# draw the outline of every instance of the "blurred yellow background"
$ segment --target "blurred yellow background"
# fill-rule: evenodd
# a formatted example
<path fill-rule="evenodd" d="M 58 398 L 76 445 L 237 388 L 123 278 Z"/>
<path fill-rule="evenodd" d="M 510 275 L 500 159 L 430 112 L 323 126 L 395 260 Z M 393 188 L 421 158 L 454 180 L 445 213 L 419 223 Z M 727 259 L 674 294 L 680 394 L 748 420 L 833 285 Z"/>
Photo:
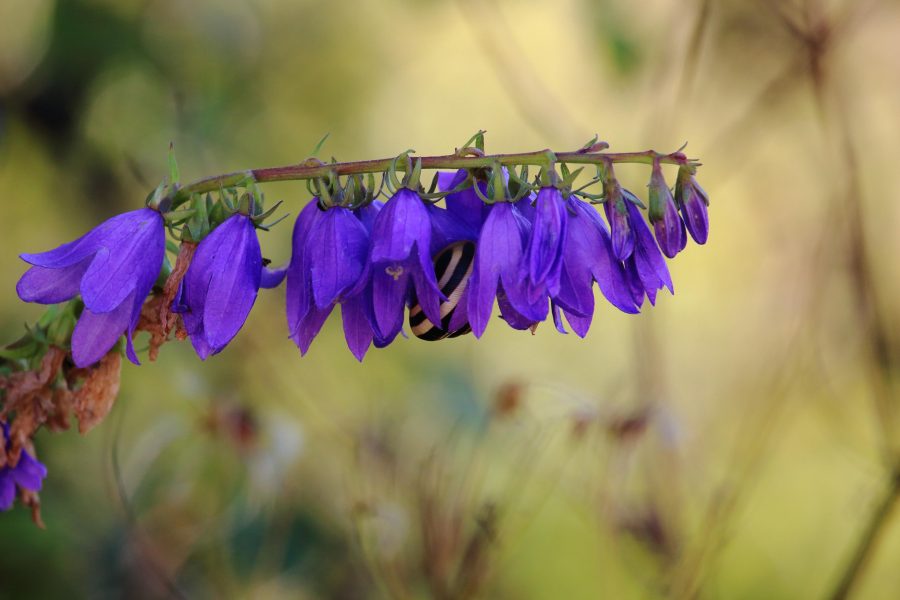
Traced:
<path fill-rule="evenodd" d="M 546 323 L 532 336 L 492 322 L 485 336 L 432 343 L 403 338 L 356 363 L 333 316 L 303 359 L 286 335 L 283 288 L 263 293 L 243 331 L 223 353 L 201 364 L 187 343 L 166 345 L 157 364 L 124 365 L 122 391 L 111 416 L 89 435 L 42 433 L 35 442 L 49 472 L 42 495 L 46 532 L 35 529 L 23 508 L 0 516 L 0 598 L 98 597 L 399 598 L 819 598 L 834 594 L 888 485 L 900 432 L 895 421 L 900 334 L 900 184 L 895 159 L 900 120 L 900 4 L 887 0 L 556 0 L 227 0 L 4 0 L 0 5 L 0 335 L 11 342 L 43 309 L 17 300 L 14 284 L 26 268 L 16 254 L 53 248 L 118 212 L 134 209 L 166 174 L 166 150 L 174 142 L 183 179 L 302 161 L 326 132 L 325 156 L 345 160 L 450 152 L 478 129 L 487 129 L 487 151 L 575 150 L 597 132 L 615 151 L 674 150 L 688 140 L 687 154 L 705 163 L 697 176 L 711 197 L 709 244 L 691 245 L 670 264 L 676 291 L 634 317 L 601 302 L 588 338 L 559 335 Z M 887 517 L 852 589 L 858 599 L 900 596 L 900 525 Z M 294 216 L 309 198 L 303 183 L 268 183 L 263 189 Z M 291 254 L 289 220 L 262 237 L 265 256 L 280 264 Z M 636 165 L 618 169 L 625 185 L 644 196 L 649 169 Z"/>

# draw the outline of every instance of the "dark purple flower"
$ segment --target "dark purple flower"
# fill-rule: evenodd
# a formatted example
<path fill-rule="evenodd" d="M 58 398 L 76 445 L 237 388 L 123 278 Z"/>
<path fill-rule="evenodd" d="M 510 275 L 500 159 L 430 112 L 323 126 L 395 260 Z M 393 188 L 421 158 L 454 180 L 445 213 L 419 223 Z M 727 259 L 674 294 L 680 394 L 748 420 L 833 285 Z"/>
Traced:
<path fill-rule="evenodd" d="M 540 189 L 537 195 L 531 231 L 525 251 L 524 275 L 530 303 L 536 303 L 542 298 L 555 296 L 559 293 L 564 247 L 566 239 L 568 216 L 565 202 L 559 189 L 552 187 L 545 187 Z"/>
<path fill-rule="evenodd" d="M 80 238 L 50 251 L 37 254 L 22 254 L 20 258 L 33 265 L 17 283 L 18 296 L 25 301 L 52 304 L 69 300 L 80 293 L 85 306 L 72 335 L 72 355 L 76 366 L 84 368 L 97 362 L 112 348 L 124 332 L 127 339 L 127 355 L 132 362 L 139 364 L 132 342 L 132 336 L 139 319 L 142 305 L 160 272 L 165 251 L 165 234 L 163 218 L 158 212 L 149 208 L 142 208 L 109 219 Z"/>
<path fill-rule="evenodd" d="M 558 309 L 562 309 L 576 334 L 583 338 L 590 326 L 595 306 L 593 288 L 593 281 L 597 282 L 600 289 L 609 302 L 624 312 L 633 314 L 638 312 L 622 263 L 613 256 L 610 236 L 605 225 L 597 211 L 590 205 L 572 196 L 568 200 L 568 228 L 564 247 L 560 291 L 554 298 L 554 317 L 558 320 Z"/>
<path fill-rule="evenodd" d="M 498 299 L 503 317 L 513 328 L 524 329 L 547 317 L 547 300 L 546 295 L 537 302 L 530 302 L 527 296 L 523 276 L 523 267 L 526 257 L 525 252 L 530 226 L 528 222 L 514 205 L 504 202 L 499 202 L 492 205 L 479 235 L 473 272 L 469 282 L 467 310 L 469 322 L 476 337 L 480 337 L 486 329 L 494 299 Z"/>
<path fill-rule="evenodd" d="M 675 193 L 675 200 L 681 212 L 687 230 L 697 244 L 705 244 L 708 238 L 708 232 L 709 228 L 707 208 L 709 202 L 707 194 L 697 182 L 688 169 L 680 169 L 676 184 Z"/>
<path fill-rule="evenodd" d="M 336 305 L 340 304 L 345 338 L 349 348 L 356 358 L 361 361 L 372 343 L 379 347 L 387 344 L 391 339 L 384 339 L 377 333 L 372 306 L 372 290 L 366 261 L 369 249 L 370 230 L 382 205 L 378 201 L 355 211 L 339 206 L 321 210 L 315 199 L 299 214 L 294 230 L 292 259 L 288 272 L 288 320 L 291 337 L 304 355 Z"/>
<path fill-rule="evenodd" d="M 634 251 L 625 261 L 625 267 L 634 295 L 635 304 L 642 306 L 644 294 L 649 299 L 651 304 L 655 304 L 656 294 L 659 289 L 666 287 L 674 294 L 672 281 L 665 260 L 660 251 L 647 224 L 644 220 L 633 196 L 628 190 L 623 191 L 629 224 L 634 236 Z"/>
<path fill-rule="evenodd" d="M 374 316 L 382 338 L 392 338 L 402 329 L 404 308 L 411 298 L 413 291 L 427 318 L 434 323 L 440 322 L 440 303 L 443 298 L 437 283 L 431 257 L 432 228 L 428 211 L 417 193 L 407 188 L 402 188 L 396 192 L 377 215 L 373 225 L 371 247 L 368 260 L 371 273 Z"/>
<path fill-rule="evenodd" d="M 173 310 L 181 313 L 187 331 L 198 356 L 202 359 L 219 352 L 232 340 L 244 324 L 264 283 L 269 287 L 277 286 L 284 274 L 268 271 L 263 282 L 263 266 L 260 246 L 253 221 L 247 214 L 235 213 L 214 229 L 199 244 L 183 281 L 180 295 Z"/>
<path fill-rule="evenodd" d="M 7 462 L 5 466 L 0 469 L 0 510 L 5 511 L 11 508 L 15 500 L 17 487 L 32 492 L 37 492 L 41 489 L 43 480 L 47 474 L 47 469 L 41 462 L 31 456 L 27 451 L 23 450 L 16 465 L 12 466 Z M 3 422 L 2 427 L 3 438 L 5 442 L 5 451 L 9 450 L 9 425 Z"/>
<path fill-rule="evenodd" d="M 679 215 L 675 202 L 662 173 L 660 166 L 657 162 L 653 167 L 649 189 L 649 220 L 653 224 L 658 244 L 664 255 L 669 258 L 673 258 L 686 246 L 687 236 L 684 223 Z"/>

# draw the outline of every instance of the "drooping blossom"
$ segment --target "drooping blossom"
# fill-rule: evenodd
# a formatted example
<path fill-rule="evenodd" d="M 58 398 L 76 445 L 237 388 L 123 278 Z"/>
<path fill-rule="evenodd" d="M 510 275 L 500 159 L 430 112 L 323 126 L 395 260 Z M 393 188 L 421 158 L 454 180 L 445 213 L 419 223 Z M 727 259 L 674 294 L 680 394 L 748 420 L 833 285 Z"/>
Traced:
<path fill-rule="evenodd" d="M 633 252 L 624 262 L 625 267 L 633 292 L 635 302 L 638 306 L 642 306 L 644 295 L 648 298 L 651 304 L 655 304 L 657 291 L 664 287 L 668 288 L 670 293 L 674 293 L 673 283 L 664 258 L 655 240 L 636 203 L 636 199 L 628 190 L 623 190 L 623 194 L 626 198 L 625 203 L 630 227 L 634 237 Z"/>
<path fill-rule="evenodd" d="M 7 511 L 13 506 L 17 493 L 17 487 L 30 492 L 37 492 L 41 490 L 43 481 L 47 474 L 46 466 L 30 455 L 27 450 L 23 449 L 19 456 L 18 462 L 13 467 L 7 461 L 4 466 L 0 468 L 0 511 Z M 10 446 L 9 429 L 8 423 L 2 423 L 2 432 L 4 453 L 8 451 Z"/>
<path fill-rule="evenodd" d="M 378 202 L 356 211 L 338 206 L 322 210 L 315 198 L 301 212 L 294 227 L 293 248 L 288 275 L 288 325 L 293 339 L 302 354 L 306 354 L 312 342 L 337 304 L 341 304 L 341 313 L 347 345 L 358 360 L 362 360 L 375 338 L 371 310 L 371 288 L 364 284 L 355 289 L 364 275 L 369 248 L 369 232 L 365 220 L 371 223 L 381 206 Z"/>
<path fill-rule="evenodd" d="M 697 244 L 705 244 L 708 238 L 709 226 L 707 209 L 709 202 L 707 194 L 697 182 L 690 170 L 684 168 L 679 171 L 675 189 L 675 201 L 679 208 L 688 232 Z"/>
<path fill-rule="evenodd" d="M 319 208 L 317 200 L 312 200 L 299 215 L 294 230 L 292 259 L 288 271 L 288 320 L 291 337 L 304 355 L 336 305 L 340 304 L 345 340 L 353 355 L 361 361 L 373 343 L 378 347 L 385 345 L 393 338 L 385 339 L 377 331 L 372 306 L 372 288 L 366 263 L 369 249 L 370 231 L 383 204 L 376 202 L 355 210 L 343 207 Z"/>
<path fill-rule="evenodd" d="M 685 225 L 679 214 L 673 197 L 665 180 L 659 162 L 653 164 L 653 166 L 649 188 L 649 204 L 648 217 L 654 228 L 656 238 L 660 249 L 666 257 L 673 258 L 685 247 L 687 240 Z"/>
<path fill-rule="evenodd" d="M 566 240 L 568 221 L 568 215 L 565 201 L 560 190 L 554 187 L 542 187 L 537 194 L 531 229 L 525 251 L 525 262 L 522 266 L 529 304 L 536 304 L 542 300 L 546 306 L 546 298 L 559 294 L 562 269 L 563 251 Z"/>
<path fill-rule="evenodd" d="M 608 301 L 623 312 L 633 314 L 638 312 L 622 262 L 613 255 L 610 235 L 598 212 L 586 202 L 570 196 L 566 203 L 568 210 L 568 228 L 563 251 L 560 290 L 553 299 L 555 320 L 558 329 L 564 331 L 558 319 L 559 309 L 564 313 L 574 332 L 581 337 L 585 336 L 590 326 L 595 308 L 593 285 L 595 281 Z"/>
<path fill-rule="evenodd" d="M 196 353 L 202 359 L 219 352 L 232 340 L 244 324 L 256 300 L 260 287 L 273 287 L 279 284 L 283 274 L 264 271 L 260 246 L 253 221 L 248 215 L 236 212 L 210 232 L 199 244 L 183 281 L 181 291 L 172 310 L 180 313 Z"/>
<path fill-rule="evenodd" d="M 486 329 L 495 297 L 498 301 L 504 320 L 514 328 L 525 329 L 544 319 L 547 312 L 547 300 L 546 296 L 536 302 L 530 302 L 526 289 L 524 278 L 525 251 L 530 231 L 530 224 L 515 205 L 507 202 L 498 202 L 490 206 L 490 211 L 481 229 L 476 248 L 475 262 L 468 289 L 467 315 L 475 337 L 480 337 Z"/>
<path fill-rule="evenodd" d="M 431 256 L 432 230 L 429 213 L 418 193 L 403 187 L 390 198 L 376 216 L 372 230 L 368 266 L 371 271 L 374 316 L 381 338 L 392 338 L 402 329 L 404 308 L 411 299 L 413 291 L 427 318 L 434 323 L 440 322 L 440 303 L 442 296 L 437 283 Z"/>
<path fill-rule="evenodd" d="M 132 336 L 138 322 L 142 306 L 161 270 L 165 248 L 164 222 L 160 213 L 150 208 L 143 208 L 113 217 L 78 239 L 46 252 L 34 254 L 22 254 L 21 258 L 33 266 L 22 276 L 17 285 L 18 296 L 25 301 L 51 304 L 68 301 L 80 293 L 85 306 L 72 335 L 72 357 L 78 367 L 85 368 L 99 361 L 115 344 L 124 332 L 127 340 L 127 354 L 132 363 L 139 364 L 133 345 Z"/>

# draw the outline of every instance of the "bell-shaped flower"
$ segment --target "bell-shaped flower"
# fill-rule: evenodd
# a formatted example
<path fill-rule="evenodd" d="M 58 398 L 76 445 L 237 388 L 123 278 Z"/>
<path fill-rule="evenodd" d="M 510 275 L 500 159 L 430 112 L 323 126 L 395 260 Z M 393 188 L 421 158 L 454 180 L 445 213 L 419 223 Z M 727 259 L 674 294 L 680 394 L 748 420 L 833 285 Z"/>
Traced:
<path fill-rule="evenodd" d="M 623 312 L 632 314 L 638 312 L 625 271 L 623 264 L 614 257 L 609 232 L 597 211 L 587 203 L 572 196 L 567 200 L 568 214 L 568 227 L 564 247 L 560 291 L 553 299 L 555 307 L 554 315 L 559 330 L 558 313 L 561 308 L 577 336 L 584 337 L 590 326 L 595 308 L 593 285 L 595 281 L 608 301 Z"/>
<path fill-rule="evenodd" d="M 407 188 L 402 188 L 391 197 L 376 217 L 373 225 L 368 263 L 371 270 L 371 279 L 375 320 L 382 338 L 392 338 L 402 329 L 404 308 L 412 297 L 413 291 L 427 318 L 434 323 L 440 322 L 440 303 L 443 297 L 438 286 L 431 257 L 432 228 L 428 211 L 417 193 Z"/>
<path fill-rule="evenodd" d="M 547 317 L 547 296 L 532 304 L 529 300 L 523 275 L 526 256 L 525 251 L 529 236 L 530 226 L 527 220 L 512 203 L 498 202 L 491 206 L 488 216 L 482 227 L 476 248 L 475 262 L 468 287 L 467 315 L 474 334 L 479 338 L 486 329 L 495 297 L 497 298 L 503 318 L 514 328 L 525 329 Z"/>
<path fill-rule="evenodd" d="M 369 248 L 370 230 L 382 204 L 376 202 L 354 211 L 344 207 L 332 207 L 325 210 L 320 209 L 315 199 L 299 214 L 294 231 L 292 260 L 288 272 L 288 318 L 291 337 L 304 355 L 336 305 L 340 304 L 345 337 L 348 347 L 356 358 L 361 361 L 371 345 L 382 346 L 391 341 L 382 339 L 376 330 L 372 308 L 372 294 L 366 262 Z"/>
<path fill-rule="evenodd" d="M 642 306 L 644 295 L 648 298 L 651 304 L 655 304 L 657 291 L 665 287 L 674 293 L 673 283 L 664 258 L 654 238 L 637 205 L 637 200 L 628 190 L 622 190 L 626 198 L 625 203 L 630 227 L 634 237 L 634 250 L 624 263 L 627 275 L 632 289 L 635 302 L 638 306 Z"/>
<path fill-rule="evenodd" d="M 709 202 L 708 196 L 701 186 L 697 183 L 694 177 L 688 169 L 684 168 L 679 171 L 675 189 L 675 201 L 679 208 L 688 232 L 697 244 L 705 244 L 708 238 L 709 226 L 707 209 Z"/>
<path fill-rule="evenodd" d="M 124 333 L 127 339 L 127 355 L 132 362 L 139 364 L 133 345 L 132 336 L 139 319 L 142 306 L 161 270 L 165 248 L 165 233 L 163 216 L 151 208 L 143 208 L 113 217 L 76 240 L 49 251 L 36 254 L 22 254 L 21 258 L 33 266 L 22 276 L 17 285 L 18 296 L 25 301 L 52 304 L 69 300 L 80 293 L 85 306 L 72 335 L 72 357 L 77 367 L 88 367 L 106 355 Z"/>
<path fill-rule="evenodd" d="M 525 251 L 524 271 L 529 303 L 536 303 L 543 298 L 555 296 L 559 293 L 563 258 L 563 249 L 565 245 L 568 221 L 566 203 L 559 189 L 552 187 L 544 187 L 539 190 L 536 199 L 531 231 Z"/>
<path fill-rule="evenodd" d="M 220 352 L 235 336 L 244 324 L 255 302 L 260 288 L 278 286 L 284 273 L 264 270 L 260 246 L 253 221 L 247 214 L 235 213 L 210 232 L 199 244 L 183 281 L 180 294 L 172 310 L 180 313 L 195 350 L 201 359 Z"/>
<path fill-rule="evenodd" d="M 17 494 L 17 488 L 32 492 L 40 491 L 43 481 L 47 474 L 47 469 L 42 463 L 30 455 L 26 449 L 20 453 L 18 462 L 13 466 L 7 462 L 0 469 L 0 511 L 5 511 L 11 509 Z M 8 452 L 10 444 L 8 424 L 2 423 L 2 437 L 4 441 L 4 452 Z"/>
<path fill-rule="evenodd" d="M 658 245 L 665 256 L 672 259 L 686 246 L 687 236 L 684 223 L 679 215 L 675 202 L 662 173 L 660 165 L 657 161 L 653 166 L 649 188 L 649 208 L 648 212 L 649 220 L 653 225 Z"/>

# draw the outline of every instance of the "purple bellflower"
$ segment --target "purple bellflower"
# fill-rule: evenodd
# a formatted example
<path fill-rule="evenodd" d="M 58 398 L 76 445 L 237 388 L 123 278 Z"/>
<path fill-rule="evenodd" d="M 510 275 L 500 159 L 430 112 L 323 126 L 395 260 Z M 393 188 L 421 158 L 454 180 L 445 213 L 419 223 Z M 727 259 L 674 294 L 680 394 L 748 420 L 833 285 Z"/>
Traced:
<path fill-rule="evenodd" d="M 235 213 L 210 232 L 199 244 L 184 279 L 179 296 L 173 309 L 181 314 L 195 351 L 202 360 L 221 351 L 234 338 L 245 322 L 256 300 L 260 287 L 276 287 L 284 276 L 280 272 L 264 270 L 259 242 L 252 219 L 247 214 Z"/>
<path fill-rule="evenodd" d="M 633 293 L 635 302 L 638 306 L 642 306 L 644 295 L 648 298 L 651 304 L 655 304 L 657 291 L 665 287 L 669 289 L 670 293 L 674 293 L 673 283 L 664 258 L 655 240 L 636 203 L 637 199 L 628 190 L 623 190 L 630 228 L 634 238 L 634 249 L 631 255 L 625 261 L 625 268 Z"/>
<path fill-rule="evenodd" d="M 586 335 L 591 323 L 595 307 L 593 282 L 596 281 L 601 291 L 608 301 L 625 313 L 633 314 L 638 312 L 622 262 L 614 257 L 609 233 L 598 212 L 586 202 L 572 196 L 567 200 L 568 216 L 568 228 L 564 246 L 560 290 L 553 299 L 554 319 L 558 330 L 563 331 L 559 317 L 559 308 L 564 313 L 574 332 L 582 338 Z"/>
<path fill-rule="evenodd" d="M 507 202 L 497 202 L 491 206 L 478 238 L 474 267 L 468 286 L 467 315 L 474 335 L 479 338 L 485 331 L 496 296 L 503 317 L 511 327 L 518 329 L 526 329 L 547 317 L 547 296 L 532 304 L 528 299 L 523 275 L 530 224 L 515 205 Z"/>
<path fill-rule="evenodd" d="M 27 451 L 23 450 L 20 455 L 19 461 L 14 467 L 7 464 L 0 469 L 0 511 L 5 511 L 10 509 L 15 501 L 17 486 L 27 491 L 36 492 L 40 491 L 43 481 L 47 474 L 47 469 L 41 462 L 31 456 Z M 2 434 L 5 441 L 4 451 L 8 451 L 10 446 L 9 437 L 9 424 L 2 423 Z"/>
<path fill-rule="evenodd" d="M 53 304 L 70 300 L 80 293 L 85 306 L 72 335 L 72 355 L 76 366 L 83 368 L 96 363 L 110 350 L 125 332 L 127 341 L 127 356 L 134 364 L 140 364 L 134 350 L 132 336 L 139 319 L 142 306 L 161 270 L 165 248 L 165 233 L 163 216 L 149 207 L 114 216 L 78 239 L 46 252 L 35 254 L 22 254 L 21 258 L 33 266 L 22 276 L 17 285 L 18 296 L 24 301 Z"/>
<path fill-rule="evenodd" d="M 709 202 L 707 194 L 697 182 L 688 169 L 680 169 L 675 190 L 675 200 L 680 210 L 688 232 L 697 244 L 705 244 L 708 238 L 709 226 L 707 209 Z"/>
<path fill-rule="evenodd" d="M 547 296 L 554 297 L 559 293 L 562 272 L 563 250 L 566 240 L 568 221 L 568 215 L 565 201 L 560 190 L 554 187 L 544 187 L 539 190 L 536 199 L 531 231 L 525 251 L 525 260 L 523 268 L 529 303 L 536 304 L 542 300 L 545 306 Z"/>
<path fill-rule="evenodd" d="M 287 311 L 291 337 L 304 355 L 336 305 L 340 303 L 345 337 L 348 347 L 356 358 L 361 361 L 372 344 L 381 348 L 393 339 L 382 338 L 376 328 L 372 305 L 372 289 L 366 262 L 368 255 L 371 228 L 383 204 L 376 202 L 355 210 L 339 206 L 321 210 L 316 198 L 301 211 L 294 228 L 292 260 L 288 272 Z"/>
<path fill-rule="evenodd" d="M 662 173 L 659 163 L 657 161 L 653 166 L 649 188 L 649 220 L 653 224 L 656 237 L 659 247 L 666 257 L 673 258 L 686 246 L 687 236 L 684 223 L 679 215 L 675 202 Z"/>
<path fill-rule="evenodd" d="M 342 301 L 342 314 L 348 346 L 360 361 L 373 340 L 373 332 L 367 318 L 363 293 L 355 294 L 352 299 L 345 297 L 357 284 L 364 270 L 368 249 L 369 235 L 364 225 L 349 208 L 333 207 L 322 211 L 317 205 L 316 199 L 305 207 L 296 223 L 291 265 L 288 276 L 289 296 L 289 322 L 292 338 L 304 355 L 338 301 Z"/>
<path fill-rule="evenodd" d="M 389 199 L 374 220 L 368 263 L 371 274 L 374 316 L 380 336 L 385 339 L 393 338 L 402 328 L 404 307 L 411 300 L 413 291 L 427 318 L 433 323 L 440 323 L 440 302 L 445 299 L 439 289 L 431 257 L 432 229 L 429 212 L 417 193 L 407 188 L 401 188 Z"/>

